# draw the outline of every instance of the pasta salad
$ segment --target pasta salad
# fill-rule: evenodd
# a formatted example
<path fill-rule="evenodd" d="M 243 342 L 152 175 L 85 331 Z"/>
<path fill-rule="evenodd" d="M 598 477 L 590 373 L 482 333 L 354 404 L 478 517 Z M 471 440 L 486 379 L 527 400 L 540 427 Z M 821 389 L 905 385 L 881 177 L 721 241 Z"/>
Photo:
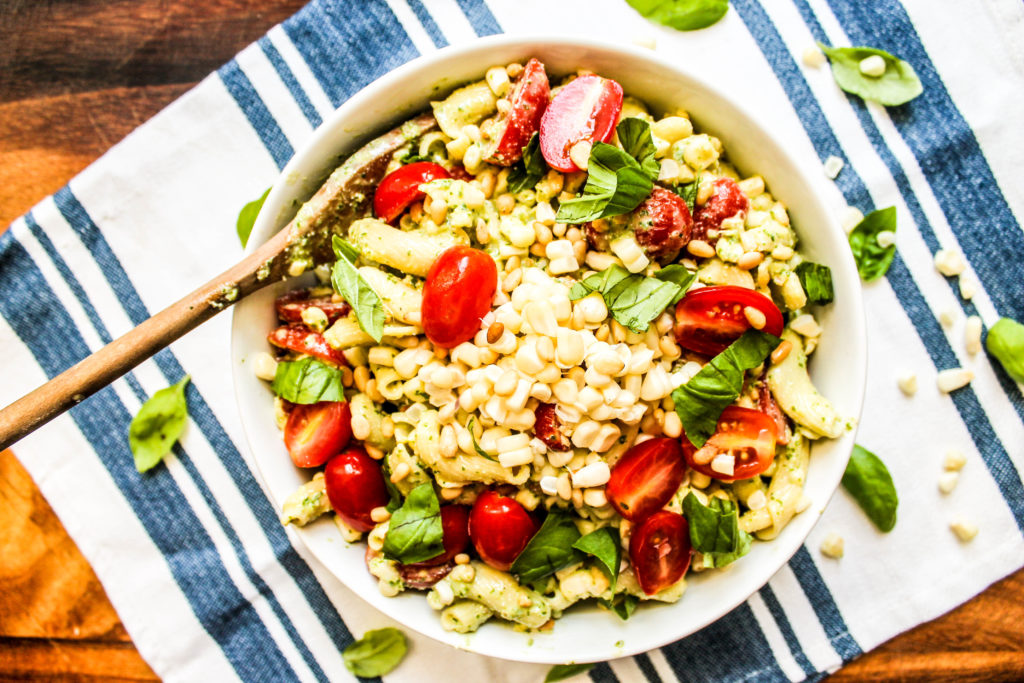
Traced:
<path fill-rule="evenodd" d="M 532 630 L 546 630 L 572 604 L 591 599 L 626 620 L 641 601 L 678 602 L 689 572 L 713 571 L 741 560 L 753 542 L 769 541 L 810 502 L 802 494 L 812 440 L 837 437 L 848 425 L 811 383 L 806 366 L 822 332 L 810 308 L 832 302 L 830 269 L 801 257 L 785 205 L 770 194 L 760 175 L 739 176 L 716 137 L 697 132 L 685 110 L 655 113 L 612 80 L 584 70 L 554 81 L 537 59 L 487 69 L 485 77 L 432 104 L 433 120 L 386 159 L 387 169 L 360 217 L 332 237 L 336 263 L 316 270 L 322 284 L 277 298 L 279 325 L 267 338 L 277 353 L 256 358 L 255 372 L 271 383 L 284 442 L 294 464 L 315 474 L 283 504 L 282 522 L 301 526 L 330 513 L 348 542 L 366 541 L 366 563 L 384 595 L 423 589 L 446 629 L 471 633 L 492 617 Z"/>

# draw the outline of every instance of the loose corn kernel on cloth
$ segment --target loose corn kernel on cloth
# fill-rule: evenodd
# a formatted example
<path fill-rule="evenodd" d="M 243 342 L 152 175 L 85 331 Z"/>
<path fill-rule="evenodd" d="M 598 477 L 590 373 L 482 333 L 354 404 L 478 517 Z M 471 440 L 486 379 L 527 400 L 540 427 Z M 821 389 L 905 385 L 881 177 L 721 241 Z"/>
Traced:
<path fill-rule="evenodd" d="M 657 651 L 599 664 L 584 675 L 596 680 L 815 680 L 899 633 L 959 605 L 1024 563 L 1024 404 L 1020 388 L 988 356 L 965 353 L 964 318 L 978 313 L 988 328 L 1002 315 L 1024 321 L 1024 198 L 1019 181 L 1024 135 L 1017 121 L 1024 84 L 1024 4 L 1010 0 L 975 3 L 881 0 L 866 4 L 836 0 L 733 0 L 725 20 L 706 30 L 685 34 L 647 22 L 621 1 L 555 2 L 548 0 L 315 0 L 131 135 L 70 183 L 19 220 L 0 239 L 0 342 L 5 360 L 2 399 L 8 402 L 89 354 L 237 260 L 242 252 L 233 228 L 239 207 L 261 193 L 325 117 L 362 86 L 416 56 L 492 33 L 554 30 L 616 42 L 654 38 L 661 56 L 711 69 L 736 101 L 747 102 L 812 170 L 833 154 L 847 162 L 827 196 L 835 210 L 897 206 L 899 251 L 885 279 L 864 287 L 869 317 L 869 387 L 858 440 L 887 461 L 900 495 L 899 522 L 890 534 L 878 534 L 845 491 L 838 492 L 804 546 L 759 592 L 715 624 Z M 396 626 L 325 571 L 278 518 L 249 458 L 232 390 L 228 352 L 230 315 L 221 315 L 16 446 L 16 452 L 98 574 L 139 651 L 166 680 L 348 681 L 340 650 L 369 628 Z M 923 95 L 903 107 L 885 109 L 840 92 L 826 67 L 808 68 L 800 57 L 813 42 L 880 47 L 910 61 L 925 86 Z M 126 436 L 129 420 L 148 396 L 189 373 L 189 422 L 183 441 L 166 463 L 143 477 L 135 471 Z M 459 651 L 408 631 L 412 646 L 407 659 L 384 679 L 391 681 L 437 680 L 540 681 L 548 666 L 501 661 Z M 940 247 L 961 251 L 980 292 L 969 301 L 932 264 Z M 936 490 L 946 449 L 960 449 L 968 457 L 958 487 L 946 497 Z M 974 383 L 947 396 L 935 389 L 937 371 L 960 366 L 974 370 Z M 973 541 L 961 544 L 947 526 L 959 514 L 981 529 Z M 837 562 L 818 551 L 830 531 L 846 538 L 846 556 Z M 921 388 L 913 399 L 902 396 L 895 381 L 901 372 L 916 372 Z"/>

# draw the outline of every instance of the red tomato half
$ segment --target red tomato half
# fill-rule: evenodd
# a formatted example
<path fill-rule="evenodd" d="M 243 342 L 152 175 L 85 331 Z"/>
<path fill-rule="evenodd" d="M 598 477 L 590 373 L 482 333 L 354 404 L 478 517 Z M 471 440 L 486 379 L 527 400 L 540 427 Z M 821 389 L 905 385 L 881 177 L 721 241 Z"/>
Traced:
<path fill-rule="evenodd" d="M 299 353 L 309 355 L 337 366 L 346 366 L 347 363 L 342 352 L 329 346 L 322 335 L 309 329 L 305 325 L 293 323 L 276 329 L 268 335 L 268 340 L 272 345 Z"/>
<path fill-rule="evenodd" d="M 631 215 L 629 226 L 634 232 L 636 240 L 644 250 L 647 256 L 662 263 L 673 261 L 684 246 L 689 242 L 693 221 L 685 201 L 678 194 L 655 185 L 651 194 Z"/>
<path fill-rule="evenodd" d="M 716 179 L 712 185 L 714 191 L 707 201 L 695 211 L 694 222 L 694 238 L 704 239 L 714 242 L 718 237 L 710 237 L 708 231 L 720 229 L 723 220 L 735 216 L 738 212 L 747 210 L 749 202 L 735 180 L 727 177 Z"/>
<path fill-rule="evenodd" d="M 612 469 L 610 478 L 606 486 L 606 494 L 609 501 L 624 518 L 637 523 L 650 516 L 663 507 L 679 489 L 686 470 L 679 442 L 672 438 L 662 437 L 647 440 L 630 448 L 616 463 Z"/>
<path fill-rule="evenodd" d="M 675 332 L 676 339 L 680 346 L 695 352 L 711 356 L 719 354 L 751 327 L 743 310 L 749 306 L 764 314 L 766 321 L 763 331 L 777 336 L 781 334 L 784 324 L 782 314 L 772 300 L 759 292 L 741 287 L 727 285 L 706 287 L 690 291 L 677 303 L 675 314 L 676 319 Z"/>
<path fill-rule="evenodd" d="M 469 539 L 468 525 L 470 508 L 462 505 L 448 505 L 440 508 L 440 513 L 443 530 L 443 537 L 444 551 L 436 557 L 422 562 L 406 565 L 410 567 L 431 567 L 448 563 L 458 554 L 464 551 L 468 545 Z"/>
<path fill-rule="evenodd" d="M 551 167 L 563 172 L 580 171 L 569 157 L 570 150 L 577 142 L 586 141 L 590 143 L 605 142 L 611 139 L 622 107 L 623 89 L 617 82 L 594 75 L 586 75 L 575 79 L 561 89 L 554 97 L 544 113 L 540 125 L 540 145 L 543 156 Z"/>
<path fill-rule="evenodd" d="M 375 524 L 369 515 L 374 508 L 387 505 L 390 500 L 380 465 L 360 448 L 349 448 L 328 461 L 324 472 L 326 492 L 334 510 L 349 526 L 361 532 L 367 532 L 373 529 Z"/>
<path fill-rule="evenodd" d="M 285 322 L 296 323 L 303 323 L 302 316 L 303 311 L 311 307 L 318 307 L 326 314 L 329 324 L 347 315 L 351 309 L 348 303 L 344 301 L 334 301 L 331 296 L 311 298 L 308 288 L 289 292 L 275 299 L 275 306 L 279 319 Z"/>
<path fill-rule="evenodd" d="M 401 167 L 385 176 L 378 185 L 374 195 L 374 212 L 379 219 L 391 223 L 401 215 L 411 204 L 424 198 L 426 194 L 419 189 L 420 185 L 436 179 L 450 178 L 450 174 L 443 166 L 430 162 L 416 162 Z"/>
<path fill-rule="evenodd" d="M 296 405 L 290 413 L 284 431 L 284 441 L 293 462 L 298 467 L 319 467 L 348 445 L 351 437 L 351 415 L 348 402 L 341 402 L 323 402 L 307 405 Z"/>
<path fill-rule="evenodd" d="M 678 582 L 688 569 L 691 559 L 691 543 L 687 521 L 682 515 L 662 510 L 647 518 L 632 530 L 629 548 L 629 554 L 636 577 L 641 587 L 647 595 L 652 595 Z"/>
<path fill-rule="evenodd" d="M 508 98 L 511 108 L 508 113 L 499 115 L 492 137 L 494 141 L 483 157 L 488 162 L 504 166 L 510 166 L 522 158 L 523 151 L 534 132 L 538 131 L 543 113 L 547 106 L 550 95 L 549 82 L 543 64 L 535 58 L 531 58 L 526 64 L 522 73 L 516 81 Z"/>
<path fill-rule="evenodd" d="M 485 563 L 499 570 L 508 571 L 516 558 L 520 554 L 537 530 L 539 526 L 530 514 L 513 498 L 504 496 L 493 490 L 487 490 L 478 497 L 471 511 L 469 521 L 469 534 L 475 548 Z"/>
<path fill-rule="evenodd" d="M 421 313 L 424 332 L 430 341 L 443 348 L 452 348 L 473 338 L 480 327 L 480 322 L 490 309 L 497 286 L 497 268 L 492 258 L 485 252 L 459 245 L 449 248 L 437 258 L 428 272 L 424 287 Z"/>
<path fill-rule="evenodd" d="M 686 463 L 695 470 L 715 479 L 723 481 L 735 481 L 749 478 L 764 472 L 774 460 L 776 443 L 776 424 L 772 418 L 761 411 L 731 405 L 723 412 L 718 421 L 716 431 L 699 451 L 683 433 L 680 439 Z M 730 476 L 711 469 L 711 462 L 715 456 L 724 453 L 731 453 L 735 458 L 734 473 Z"/>
<path fill-rule="evenodd" d="M 570 450 L 571 443 L 562 429 L 561 421 L 557 414 L 555 403 L 540 403 L 535 410 L 535 421 L 534 428 L 535 434 L 551 451 L 566 452 Z"/>

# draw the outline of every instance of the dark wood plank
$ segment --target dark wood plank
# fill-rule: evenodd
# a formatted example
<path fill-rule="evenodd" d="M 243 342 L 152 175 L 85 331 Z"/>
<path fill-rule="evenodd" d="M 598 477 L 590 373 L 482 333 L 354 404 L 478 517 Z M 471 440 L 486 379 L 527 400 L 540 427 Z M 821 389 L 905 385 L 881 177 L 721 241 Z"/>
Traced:
<path fill-rule="evenodd" d="M 13 639 L 0 637 L 0 682 L 33 680 L 38 681 L 48 680 L 74 682 L 125 681 L 154 681 L 159 680 L 137 652 L 130 642 L 106 642 L 79 640 L 41 639 Z"/>

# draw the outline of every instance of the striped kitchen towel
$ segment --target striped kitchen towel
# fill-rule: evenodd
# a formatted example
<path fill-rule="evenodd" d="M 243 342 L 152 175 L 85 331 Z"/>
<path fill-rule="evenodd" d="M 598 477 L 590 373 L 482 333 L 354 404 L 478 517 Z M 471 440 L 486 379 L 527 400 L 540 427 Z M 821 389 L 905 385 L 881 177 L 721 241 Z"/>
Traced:
<path fill-rule="evenodd" d="M 661 56 L 713 71 L 736 100 L 748 103 L 810 168 L 835 155 L 846 162 L 829 196 L 836 211 L 895 206 L 899 215 L 898 252 L 886 278 L 866 287 L 870 353 L 869 389 L 858 440 L 887 460 L 901 498 L 900 520 L 892 534 L 878 534 L 845 493 L 838 493 L 803 549 L 749 601 L 697 634 L 654 652 L 598 665 L 588 675 L 595 680 L 814 680 L 905 629 L 942 614 L 1024 564 L 1024 402 L 1020 387 L 985 355 L 965 352 L 964 319 L 977 313 L 988 327 L 1002 315 L 1024 321 L 1024 187 L 1016 179 L 1023 160 L 1024 132 L 1013 113 L 1024 111 L 1024 6 L 1019 1 L 887 0 L 733 0 L 726 19 L 706 30 L 683 34 L 645 21 L 621 0 L 315 0 L 131 135 L 61 190 L 16 221 L 0 240 L 0 348 L 6 359 L 0 397 L 5 404 L 87 355 L 239 258 L 233 222 L 241 204 L 260 194 L 326 115 L 372 79 L 421 54 L 490 33 L 558 31 L 616 41 L 653 38 Z M 247 458 L 228 373 L 228 315 L 208 323 L 14 448 L 95 570 L 138 648 L 157 673 L 170 680 L 349 680 L 339 652 L 359 633 L 391 623 L 334 580 L 281 525 Z M 886 109 L 841 93 L 826 68 L 805 67 L 800 55 L 815 42 L 877 46 L 910 61 L 924 84 L 924 94 L 905 106 Z M 135 471 L 126 436 L 129 419 L 150 395 L 188 373 L 189 428 L 167 463 L 143 477 Z M 463 680 L 538 681 L 547 667 L 488 660 L 411 635 L 414 648 L 386 681 Z M 932 264 L 941 247 L 961 251 L 978 293 L 969 301 Z M 936 489 L 944 455 L 951 448 L 967 454 L 959 487 L 946 497 Z M 948 396 L 934 388 L 938 370 L 961 366 L 974 370 L 973 384 Z M 817 549 L 830 531 L 846 537 L 844 559 L 825 559 Z M 971 543 L 959 543 L 947 523 L 960 514 L 981 529 Z M 915 372 L 922 386 L 913 399 L 898 391 L 896 377 Z"/>

